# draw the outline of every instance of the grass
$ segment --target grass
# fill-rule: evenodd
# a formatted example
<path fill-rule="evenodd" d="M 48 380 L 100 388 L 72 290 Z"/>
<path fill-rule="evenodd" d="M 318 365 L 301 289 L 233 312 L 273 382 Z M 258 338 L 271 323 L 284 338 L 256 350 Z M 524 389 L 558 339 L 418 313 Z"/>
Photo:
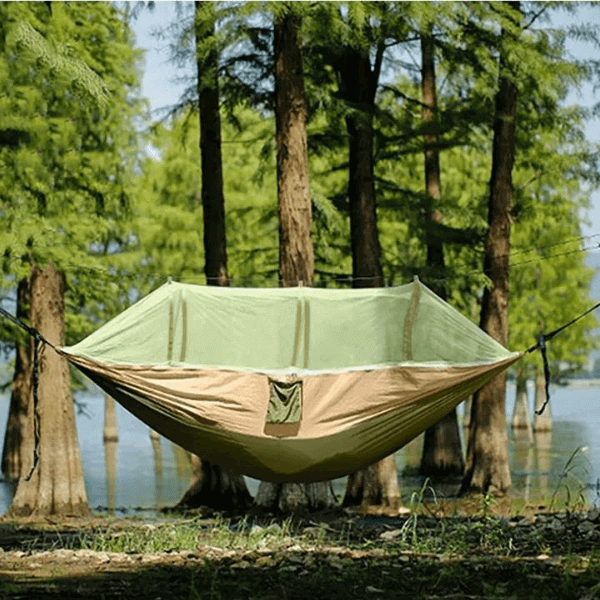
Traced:
<path fill-rule="evenodd" d="M 393 597 L 454 600 L 460 598 L 599 598 L 600 556 L 597 550 L 600 534 L 591 537 L 578 533 L 578 525 L 585 520 L 586 514 L 567 513 L 543 515 L 498 515 L 502 504 L 486 497 L 448 516 L 440 516 L 442 502 L 425 502 L 423 490 L 413 496 L 410 515 L 394 519 L 338 511 L 323 518 L 316 516 L 279 519 L 171 517 L 161 522 L 147 523 L 135 520 L 100 520 L 87 527 L 66 521 L 55 526 L 1 524 L 16 535 L 13 547 L 0 554 L 0 598 L 18 597 L 25 598 L 159 598 L 221 599 L 252 598 L 256 600 L 320 598 L 337 599 Z M 550 526 L 553 520 L 564 521 L 565 527 L 559 531 Z M 12 557 L 11 549 L 25 549 Z"/>
<path fill-rule="evenodd" d="M 207 520 L 198 517 L 190 519 L 171 519 L 164 523 L 132 524 L 124 529 L 121 524 L 97 532 L 85 532 L 77 539 L 70 539 L 69 549 L 88 549 L 93 551 L 150 554 L 165 552 L 193 551 L 203 546 L 224 550 L 245 551 L 256 551 L 267 547 L 278 548 L 291 544 L 291 518 L 280 522 L 272 521 L 265 525 L 253 524 L 246 518 L 234 521 L 219 517 Z M 322 529 L 318 529 L 316 539 L 322 538 Z"/>
<path fill-rule="evenodd" d="M 228 517 L 221 515 L 206 518 L 199 515 L 172 516 L 151 523 L 136 519 L 94 519 L 87 523 L 67 519 L 48 525 L 5 521 L 0 527 L 0 598 L 151 598 L 222 599 L 251 598 L 258 600 L 321 598 L 344 600 L 381 597 L 438 600 L 498 598 L 566 598 L 600 598 L 600 518 L 588 513 L 576 493 L 565 493 L 563 484 L 548 503 L 554 509 L 561 501 L 564 511 L 540 513 L 539 507 L 513 503 L 487 495 L 458 502 L 441 501 L 426 481 L 409 502 L 410 513 L 398 518 L 339 510 L 325 514 L 275 518 L 267 516 Z M 568 475 L 577 460 L 575 455 L 564 468 Z"/>

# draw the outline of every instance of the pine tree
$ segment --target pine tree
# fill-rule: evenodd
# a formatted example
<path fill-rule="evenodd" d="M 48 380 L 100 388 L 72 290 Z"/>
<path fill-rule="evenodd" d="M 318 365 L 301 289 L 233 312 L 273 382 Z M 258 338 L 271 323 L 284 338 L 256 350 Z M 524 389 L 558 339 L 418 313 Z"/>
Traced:
<path fill-rule="evenodd" d="M 424 158 L 426 194 L 430 202 L 426 209 L 426 237 L 427 251 L 425 283 L 442 299 L 446 299 L 446 287 L 443 280 L 445 273 L 444 247 L 441 239 L 434 234 L 434 227 L 442 221 L 442 214 L 436 205 L 441 199 L 441 179 L 437 129 L 437 95 L 435 73 L 434 44 L 432 28 L 428 26 L 421 35 L 423 120 L 425 125 L 429 124 L 432 128 L 424 137 Z M 422 457 L 419 471 L 421 475 L 429 476 L 462 475 L 464 466 L 456 409 L 455 408 L 425 432 L 424 436 Z"/>
<path fill-rule="evenodd" d="M 110 295 L 94 273 L 106 264 L 108 246 L 123 229 L 127 205 L 127 178 L 124 171 L 137 154 L 137 134 L 131 118 L 140 108 L 135 96 L 127 97 L 137 82 L 130 30 L 118 10 L 106 4 L 8 4 L 0 7 L 3 32 L 0 59 L 2 66 L 0 79 L 2 114 L 9 114 L 10 122 L 1 123 L 0 165 L 5 176 L 0 184 L 1 212 L 6 227 L 1 246 L 5 278 L 1 287 L 11 288 L 15 281 L 31 281 L 30 321 L 48 331 L 49 339 L 58 345 L 64 343 L 65 302 L 81 310 L 67 311 L 69 332 L 74 338 L 89 330 L 98 311 L 111 311 Z M 49 357 L 42 364 L 38 409 L 29 408 L 26 427 L 10 431 L 20 439 L 20 444 L 8 444 L 17 453 L 19 445 L 31 444 L 34 418 L 40 417 L 40 466 L 28 482 L 21 478 L 11 509 L 14 513 L 83 512 L 87 510 L 70 397 L 68 374 L 64 361 L 47 349 Z M 52 393 L 56 392 L 63 421 L 51 412 Z M 65 444 L 60 452 L 56 434 Z M 65 462 L 59 469 L 53 460 Z"/>
<path fill-rule="evenodd" d="M 301 285 L 312 286 L 314 275 L 314 257 L 311 230 L 312 225 L 307 146 L 305 123 L 306 119 L 301 29 L 302 18 L 289 4 L 281 12 L 275 15 L 274 38 L 275 102 L 277 152 L 277 176 L 279 207 L 279 266 L 280 286 L 291 287 Z M 255 503 L 263 508 L 287 512 L 299 509 L 318 510 L 333 504 L 328 482 L 275 484 L 261 481 Z"/>
<path fill-rule="evenodd" d="M 489 227 L 485 242 L 484 271 L 491 281 L 491 286 L 485 288 L 482 303 L 480 327 L 504 346 L 508 346 L 508 311 L 510 236 L 513 193 L 512 173 L 515 154 L 515 138 L 518 90 L 515 82 L 511 80 L 505 70 L 509 68 L 506 54 L 501 54 L 499 63 L 500 79 L 497 92 L 488 216 Z M 473 490 L 503 494 L 510 488 L 511 482 L 508 458 L 505 401 L 506 373 L 498 376 L 475 394 L 472 401 L 466 469 L 462 486 L 462 493 Z M 515 13 L 513 30 L 504 33 L 510 36 L 517 35 L 521 17 L 519 2 L 512 2 L 511 6 Z"/>
<path fill-rule="evenodd" d="M 218 68 L 218 53 L 215 47 L 214 10 L 210 3 L 196 1 L 195 6 L 195 31 L 198 80 L 198 103 L 200 126 L 200 146 L 204 235 L 205 273 L 208 285 L 228 286 L 225 218 L 225 202 L 223 192 L 223 179 L 221 145 L 221 124 L 219 103 Z M 192 454 L 192 480 L 178 507 L 197 507 L 202 505 L 222 509 L 237 509 L 245 507 L 251 499 L 242 475 L 215 464 L 209 463 Z"/>

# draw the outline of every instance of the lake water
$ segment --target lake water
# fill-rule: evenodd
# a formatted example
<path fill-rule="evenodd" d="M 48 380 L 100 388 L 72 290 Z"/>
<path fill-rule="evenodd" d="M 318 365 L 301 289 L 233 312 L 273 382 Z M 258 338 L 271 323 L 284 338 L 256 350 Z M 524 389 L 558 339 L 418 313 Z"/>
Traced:
<path fill-rule="evenodd" d="M 86 405 L 86 414 L 77 415 L 77 424 L 89 505 L 96 510 L 116 509 L 121 514 L 138 514 L 174 504 L 180 500 L 189 483 L 190 469 L 186 453 L 164 438 L 158 443 L 152 443 L 148 427 L 117 405 L 118 443 L 106 446 L 103 442 L 104 396 L 99 391 L 79 399 Z M 551 388 L 551 404 L 554 426 L 552 433 L 536 436 L 534 444 L 509 434 L 509 448 L 513 487 L 512 495 L 534 502 L 547 502 L 553 495 L 574 497 L 581 492 L 589 503 L 600 503 L 600 387 Z M 419 466 L 422 438 L 417 439 L 396 454 L 399 473 L 414 471 Z M 422 485 L 422 479 L 412 476 L 402 476 L 400 482 L 403 499 L 408 502 L 412 493 Z M 8 510 L 13 492 L 12 484 L 0 481 L 0 515 Z M 4 432 L 9 404 L 7 395 L 0 396 L 0 432 Z M 513 407 L 514 387 L 509 385 L 507 391 L 507 412 L 509 423 Z M 333 482 L 337 494 L 343 494 L 344 479 Z M 255 493 L 259 482 L 248 479 L 249 492 Z"/>

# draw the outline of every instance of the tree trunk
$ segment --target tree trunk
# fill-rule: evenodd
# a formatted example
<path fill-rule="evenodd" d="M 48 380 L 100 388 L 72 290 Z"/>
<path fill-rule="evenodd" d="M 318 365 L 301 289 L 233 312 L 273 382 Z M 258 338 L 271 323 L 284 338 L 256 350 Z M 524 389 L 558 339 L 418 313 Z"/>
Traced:
<path fill-rule="evenodd" d="M 528 405 L 527 384 L 527 380 L 526 373 L 524 368 L 519 368 L 517 372 L 515 401 L 511 423 L 511 427 L 515 433 L 519 432 L 520 436 L 524 437 L 530 441 L 533 441 L 533 437 Z"/>
<path fill-rule="evenodd" d="M 242 509 L 251 503 L 252 499 L 243 477 L 212 463 L 204 461 L 192 454 L 190 458 L 192 467 L 192 483 L 177 506 L 181 508 L 196 508 L 204 506 L 231 511 Z"/>
<path fill-rule="evenodd" d="M 354 287 L 383 287 L 383 274 L 381 264 L 381 251 L 378 234 L 374 174 L 374 136 L 373 127 L 374 91 L 371 87 L 376 87 L 368 54 L 357 50 L 347 49 L 344 67 L 341 72 L 344 97 L 355 108 L 346 118 L 346 122 L 349 140 L 349 179 L 348 196 L 349 200 L 352 256 Z"/>
<path fill-rule="evenodd" d="M 105 397 L 105 412 L 103 438 L 104 443 L 111 442 L 118 442 L 118 430 L 117 426 L 115 402 L 110 395 L 106 394 Z"/>
<path fill-rule="evenodd" d="M 29 400 L 31 376 L 31 358 L 32 347 L 31 340 L 29 337 L 25 343 L 15 342 L 15 368 L 12 384 L 10 404 L 2 456 L 2 471 L 8 479 L 16 479 L 20 477 L 23 470 L 23 465 L 32 457 L 33 447 L 33 437 L 28 430 L 32 418 L 30 412 L 31 404 Z M 17 292 L 17 304 L 16 317 L 27 321 L 29 309 L 30 296 L 29 279 L 24 279 L 19 282 Z"/>
<path fill-rule="evenodd" d="M 117 456 L 118 432 L 115 402 L 111 396 L 107 394 L 105 396 L 105 404 L 103 438 L 105 457 L 105 467 L 107 486 L 107 507 L 110 513 L 113 514 L 116 507 L 117 489 Z"/>
<path fill-rule="evenodd" d="M 76 428 L 74 410 L 70 389 L 69 372 L 66 360 L 49 347 L 45 347 L 41 355 L 40 366 L 37 414 L 39 420 L 39 462 L 29 480 L 21 476 L 9 511 L 11 515 L 23 516 L 66 515 L 89 515 Z M 64 276 L 50 263 L 44 270 L 33 266 L 31 273 L 31 298 L 30 319 L 32 327 L 36 329 L 50 342 L 58 346 L 64 344 Z M 27 464 L 27 471 L 32 465 L 32 455 Z M 29 435 L 33 435 L 33 426 L 28 426 Z M 32 409 L 29 413 L 34 417 Z"/>
<path fill-rule="evenodd" d="M 197 2 L 195 4 L 195 14 L 198 82 L 197 87 L 199 102 L 200 142 L 202 188 L 201 192 L 204 227 L 205 273 L 208 284 L 226 286 L 230 284 L 227 269 L 226 236 L 221 143 L 221 126 L 219 100 L 218 64 L 219 57 L 214 45 L 209 50 L 205 49 L 206 44 L 214 44 L 214 7 L 211 2 Z"/>
<path fill-rule="evenodd" d="M 512 199 L 513 194 L 512 173 L 515 151 L 515 137 L 517 98 L 517 85 L 502 73 L 506 65 L 501 54 L 499 87 L 496 97 L 496 116 L 494 126 L 492 165 L 488 211 L 488 231 L 486 236 L 484 254 L 484 273 L 490 278 L 490 286 L 484 290 L 480 327 L 500 343 L 506 346 L 508 341 L 509 258 Z M 512 486 L 508 458 L 508 446 L 505 407 L 505 394 L 506 372 L 498 376 L 476 393 L 473 399 L 466 468 L 461 493 L 472 491 L 490 492 L 502 495 Z M 518 11 L 520 3 L 511 3 Z"/>
<path fill-rule="evenodd" d="M 151 428 L 149 430 L 149 435 L 153 451 L 154 467 L 155 478 L 158 487 L 162 484 L 163 476 L 163 463 L 161 439 L 160 434 Z M 192 479 L 190 487 L 195 483 Z"/>
<path fill-rule="evenodd" d="M 429 32 L 421 36 L 422 72 L 423 122 L 430 127 L 424 137 L 424 159 L 426 194 L 428 202 L 426 209 L 427 225 L 441 223 L 442 215 L 436 205 L 441 199 L 441 181 L 438 139 L 435 126 L 437 106 L 437 99 L 435 77 L 434 44 L 432 34 Z M 462 475 L 464 470 L 464 462 L 456 409 L 454 409 L 426 430 L 424 436 L 423 451 L 419 473 L 425 476 L 437 476 Z M 425 283 L 441 298 L 446 299 L 444 248 L 442 241 L 432 233 L 432 227 L 426 226 L 427 260 Z"/>
<path fill-rule="evenodd" d="M 204 236 L 205 272 L 208 285 L 229 286 L 229 279 L 227 269 L 226 236 L 221 143 L 221 126 L 219 104 L 218 63 L 219 57 L 214 45 L 214 7 L 211 2 L 195 1 L 195 30 L 197 50 L 197 88 L 199 100 L 200 142 Z M 190 485 L 177 507 L 181 508 L 196 507 L 203 505 L 218 509 L 245 508 L 250 498 L 243 475 L 234 473 L 224 467 L 203 461 L 198 457 L 192 457 L 192 473 Z"/>
<path fill-rule="evenodd" d="M 348 189 L 353 269 L 353 285 L 358 288 L 383 286 L 383 274 L 381 264 L 381 252 L 378 235 L 375 186 L 374 181 L 374 151 L 373 112 L 379 68 L 372 70 L 369 55 L 365 52 L 347 48 L 344 63 L 340 70 L 342 93 L 355 112 L 351 112 L 346 118 L 349 141 L 349 185 Z M 385 508 L 397 509 L 401 503 L 395 460 L 392 455 L 361 471 L 351 474 L 348 478 L 343 502 L 344 506 L 370 505 Z"/>
<path fill-rule="evenodd" d="M 435 424 L 426 430 L 424 434 L 423 449 L 419 471 L 420 475 L 432 477 L 463 476 L 464 470 L 464 460 L 456 410 L 454 409 L 447 414 Z"/>
<path fill-rule="evenodd" d="M 378 506 L 385 510 L 391 509 L 393 511 L 399 509 L 401 502 L 398 483 L 397 468 L 393 454 L 362 470 L 352 474 L 347 481 L 343 502 L 343 506 Z"/>
<path fill-rule="evenodd" d="M 106 493 L 106 505 L 109 513 L 113 515 L 116 508 L 117 494 L 117 453 L 118 441 L 112 440 L 108 440 L 104 442 L 105 460 L 105 470 L 107 486 Z"/>
<path fill-rule="evenodd" d="M 274 31 L 275 73 L 277 157 L 277 178 L 279 214 L 279 271 L 280 285 L 284 287 L 302 285 L 312 286 L 314 275 L 314 254 L 311 230 L 312 216 L 309 180 L 307 145 L 302 52 L 302 43 L 300 31 L 301 18 L 289 13 L 277 20 Z"/>
<path fill-rule="evenodd" d="M 305 123 L 306 119 L 301 36 L 300 32 L 301 18 L 290 12 L 276 19 L 274 30 L 274 45 L 277 157 L 277 178 L 279 209 L 279 274 L 281 286 L 313 285 L 314 273 L 314 255 L 311 231 L 312 218 L 308 168 L 307 141 Z M 298 510 L 318 510 L 335 503 L 328 482 L 276 484 L 262 481 L 255 499 L 256 505 L 266 509 L 287 512 Z"/>

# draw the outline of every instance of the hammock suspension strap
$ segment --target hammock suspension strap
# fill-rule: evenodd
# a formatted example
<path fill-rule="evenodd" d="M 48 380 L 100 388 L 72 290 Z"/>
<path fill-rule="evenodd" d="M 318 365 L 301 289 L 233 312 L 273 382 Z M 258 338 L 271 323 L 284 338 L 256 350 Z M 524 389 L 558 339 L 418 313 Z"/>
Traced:
<path fill-rule="evenodd" d="M 536 413 L 536 414 L 541 415 L 544 411 L 550 400 L 549 388 L 550 380 L 550 370 L 547 355 L 547 347 L 546 343 L 558 334 L 595 310 L 600 307 L 600 301 L 593 306 L 582 313 L 570 321 L 549 333 L 545 334 L 540 334 L 537 343 L 529 348 L 525 353 L 531 353 L 539 349 L 542 357 L 545 381 L 545 392 L 546 398 L 544 403 Z"/>
<path fill-rule="evenodd" d="M 33 338 L 34 342 L 34 349 L 32 379 L 33 411 L 34 440 L 33 461 L 30 471 L 25 477 L 25 482 L 30 480 L 39 462 L 40 454 L 40 423 L 38 405 L 39 407 L 38 396 L 39 382 L 40 360 L 41 355 L 46 344 L 51 345 L 54 349 L 54 345 L 44 338 L 40 332 L 35 329 L 0 307 L 0 314 L 5 317 L 15 325 L 21 328 Z"/>

